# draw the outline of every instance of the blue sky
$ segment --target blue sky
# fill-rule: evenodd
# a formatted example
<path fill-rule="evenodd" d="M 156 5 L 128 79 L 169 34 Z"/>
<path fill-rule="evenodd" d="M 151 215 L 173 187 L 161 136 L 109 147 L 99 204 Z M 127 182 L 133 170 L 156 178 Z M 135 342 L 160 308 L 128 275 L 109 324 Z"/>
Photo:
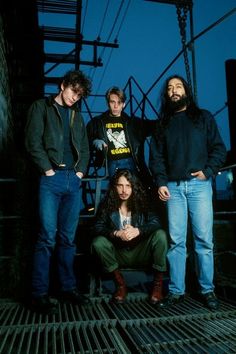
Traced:
<path fill-rule="evenodd" d="M 106 48 L 102 56 L 103 66 L 95 69 L 87 66 L 81 66 L 82 70 L 86 72 L 93 80 L 93 93 L 102 94 L 111 86 L 115 85 L 124 87 L 130 76 L 134 77 L 146 93 L 157 78 L 178 53 L 181 49 L 181 42 L 175 6 L 166 4 L 140 0 L 125 0 L 119 18 L 109 41 L 113 43 L 119 30 L 118 40 L 119 48 L 115 49 Z M 236 11 L 235 13 L 201 37 L 195 43 L 196 72 L 198 101 L 199 105 L 214 113 L 224 106 L 226 99 L 225 60 L 236 58 Z M 101 32 L 101 24 L 107 4 L 107 0 L 83 0 L 82 22 L 83 34 L 85 40 L 95 40 L 99 34 L 103 42 L 107 41 L 118 10 L 122 2 L 121 0 L 109 0 L 109 5 L 103 27 Z M 194 35 L 196 35 L 234 8 L 236 4 L 235 0 L 193 0 Z M 169 70 L 157 86 L 151 91 L 150 98 L 157 109 L 158 107 L 158 97 L 161 85 L 166 77 L 173 73 L 178 73 L 185 76 L 185 69 L 182 55 Z M 74 16 L 44 16 L 40 17 L 40 23 L 62 27 L 74 27 Z M 221 113 L 215 117 L 224 140 L 229 147 L 227 108 Z M 95 110 L 105 109 L 105 103 L 103 99 L 91 99 L 89 102 Z M 92 60 L 91 47 L 84 46 L 80 56 L 82 60 Z M 62 73 L 70 67 L 61 65 L 50 73 L 57 76 L 58 71 Z M 47 42 L 47 49 L 56 52 L 58 47 L 58 43 Z M 66 53 L 73 49 L 72 45 L 64 44 L 63 49 Z M 189 25 L 188 17 L 187 39 L 190 40 Z M 102 47 L 97 54 L 102 55 Z M 124 18 L 121 28 L 119 29 L 122 18 Z M 191 57 L 189 52 L 189 59 L 191 65 Z"/>
<path fill-rule="evenodd" d="M 122 3 L 122 0 L 110 0 L 103 27 L 101 25 L 108 0 L 83 0 L 82 25 L 82 32 L 85 40 L 96 40 L 99 34 L 102 42 L 114 42 L 118 33 L 118 40 L 119 48 L 115 49 L 107 48 L 104 52 L 101 48 L 97 55 L 102 55 L 103 66 L 95 69 L 88 66 L 81 66 L 81 69 L 93 79 L 93 93 L 102 95 L 109 87 L 114 85 L 124 87 L 130 76 L 134 77 L 146 93 L 157 78 L 181 50 L 181 41 L 175 5 L 165 4 L 142 0 L 125 0 L 112 35 L 109 37 L 118 10 Z M 236 59 L 236 10 L 234 13 L 198 39 L 195 43 L 195 51 L 198 105 L 210 110 L 213 114 L 222 108 L 227 101 L 225 71 L 225 61 L 229 59 Z M 193 9 L 194 37 L 230 11 L 236 8 L 236 0 L 193 0 Z M 156 108 L 158 108 L 158 99 L 161 86 L 166 77 L 174 73 L 186 76 L 183 57 L 182 55 L 167 72 L 159 83 L 151 92 L 149 97 Z M 40 17 L 40 23 L 52 26 L 65 27 L 74 27 L 74 16 L 57 16 L 45 15 Z M 228 149 L 230 148 L 228 121 L 228 113 L 227 108 L 215 117 L 221 134 Z M 102 97 L 95 100 L 92 97 L 88 99 L 88 103 L 95 112 L 106 110 L 105 101 Z M 84 45 L 81 55 L 81 60 L 92 60 L 92 52 L 90 47 Z M 59 75 L 72 66 L 59 65 L 50 75 Z M 47 42 L 45 50 L 54 52 L 58 50 L 58 43 Z M 73 49 L 72 45 L 64 44 L 62 49 L 67 53 Z M 190 40 L 189 21 L 189 16 L 187 22 L 187 40 Z M 189 52 L 189 59 L 191 65 L 191 57 Z"/>

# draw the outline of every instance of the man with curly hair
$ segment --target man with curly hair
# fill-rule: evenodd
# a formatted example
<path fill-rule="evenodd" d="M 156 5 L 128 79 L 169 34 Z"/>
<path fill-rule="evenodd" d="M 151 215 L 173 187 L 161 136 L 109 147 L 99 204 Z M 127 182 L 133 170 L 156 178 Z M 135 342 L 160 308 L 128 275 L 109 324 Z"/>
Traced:
<path fill-rule="evenodd" d="M 149 299 L 152 304 L 158 304 L 162 297 L 163 272 L 166 272 L 166 263 L 167 241 L 166 232 L 162 230 L 158 216 L 150 210 L 148 203 L 148 198 L 145 190 L 136 175 L 128 169 L 119 169 L 111 179 L 110 186 L 103 201 L 101 203 L 98 212 L 94 230 L 96 237 L 92 243 L 92 248 L 96 253 L 101 261 L 103 266 L 106 271 L 112 274 L 116 285 L 116 290 L 112 297 L 115 303 L 123 303 L 127 295 L 127 288 L 123 277 L 119 269 L 122 268 L 140 268 L 152 266 L 154 271 L 154 281 L 152 290 Z"/>
<path fill-rule="evenodd" d="M 35 101 L 29 109 L 26 127 L 26 148 L 31 158 L 36 165 L 40 173 L 39 200 L 39 208 L 40 230 L 34 253 L 32 279 L 32 305 L 34 310 L 49 312 L 57 309 L 57 301 L 51 298 L 48 293 L 49 289 L 50 262 L 52 255 L 56 251 L 57 266 L 62 299 L 71 302 L 80 303 L 84 300 L 77 290 L 75 276 L 73 270 L 74 257 L 76 248 L 74 241 L 76 229 L 78 224 L 81 199 L 80 192 L 81 180 L 86 172 L 89 159 L 89 148 L 87 134 L 84 122 L 78 108 L 78 101 L 89 94 L 91 90 L 91 81 L 80 71 L 69 71 L 63 77 L 59 86 L 59 91 L 57 95 Z"/>

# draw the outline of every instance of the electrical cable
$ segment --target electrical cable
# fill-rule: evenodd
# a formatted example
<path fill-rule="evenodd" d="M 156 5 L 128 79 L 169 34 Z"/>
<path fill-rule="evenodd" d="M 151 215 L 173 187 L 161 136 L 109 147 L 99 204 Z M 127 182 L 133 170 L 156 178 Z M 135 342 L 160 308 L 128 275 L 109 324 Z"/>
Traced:
<path fill-rule="evenodd" d="M 109 3 L 109 0 L 107 2 L 107 4 L 103 17 L 99 32 L 98 33 L 98 40 L 100 40 L 102 29 L 103 31 L 103 25 L 104 27 L 105 20 L 107 13 L 110 1 Z"/>
<path fill-rule="evenodd" d="M 130 7 L 131 0 L 129 0 L 129 1 L 124 12 L 124 14 L 121 21 L 120 25 L 118 29 L 117 34 L 115 38 L 117 39 L 118 37 L 123 24 L 128 11 L 129 5 Z"/>
<path fill-rule="evenodd" d="M 113 53 L 113 49 L 112 49 L 108 58 L 106 65 L 104 69 L 98 85 L 95 95 L 92 105 L 92 107 L 95 101 L 96 97 L 96 96 L 100 88 L 105 75 L 107 69 L 111 59 L 111 57 Z M 126 16 L 128 11 L 129 5 L 130 7 L 131 0 L 128 1 L 128 2 L 122 18 L 117 32 L 116 39 L 116 41 L 120 32 Z M 108 37 L 107 42 L 108 42 L 111 36 L 114 29 L 122 8 L 124 4 L 124 1 L 121 2 L 123 3 L 121 3 L 117 13 L 116 18 L 112 27 L 112 29 L 109 36 Z M 100 57 L 104 54 L 105 50 L 105 47 L 103 51 L 102 50 L 102 54 Z M 95 72 L 94 73 L 95 75 Z"/>
<path fill-rule="evenodd" d="M 85 23 L 85 19 L 87 14 L 88 3 L 88 0 L 86 0 L 86 2 L 84 14 L 82 22 L 81 31 L 82 34 L 83 32 L 84 27 Z"/>

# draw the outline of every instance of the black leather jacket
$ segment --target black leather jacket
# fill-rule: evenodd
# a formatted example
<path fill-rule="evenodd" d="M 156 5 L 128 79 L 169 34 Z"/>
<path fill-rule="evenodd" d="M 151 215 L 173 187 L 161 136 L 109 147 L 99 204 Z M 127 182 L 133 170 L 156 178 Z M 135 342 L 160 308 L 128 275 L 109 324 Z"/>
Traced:
<path fill-rule="evenodd" d="M 98 211 L 95 224 L 93 230 L 93 234 L 97 236 L 103 236 L 108 238 L 118 247 L 133 247 L 142 240 L 149 237 L 152 233 L 161 228 L 160 221 L 156 213 L 152 212 L 148 212 L 146 217 L 142 214 L 132 214 L 131 219 L 131 225 L 138 228 L 140 232 L 140 235 L 130 241 L 124 241 L 118 238 L 113 235 L 114 231 L 120 229 L 120 216 L 118 211 L 114 211 L 110 215 L 104 207 L 100 207 Z"/>

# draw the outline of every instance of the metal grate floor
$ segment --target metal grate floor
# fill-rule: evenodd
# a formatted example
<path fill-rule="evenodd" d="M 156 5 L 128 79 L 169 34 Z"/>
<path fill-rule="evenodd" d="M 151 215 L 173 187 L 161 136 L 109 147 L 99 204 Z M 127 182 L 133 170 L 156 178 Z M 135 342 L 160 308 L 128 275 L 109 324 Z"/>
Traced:
<path fill-rule="evenodd" d="M 139 293 L 129 294 L 128 301 L 123 305 L 117 305 L 110 303 L 110 297 L 91 298 L 91 305 L 85 306 L 75 306 L 68 304 L 59 304 L 59 313 L 55 315 L 41 315 L 32 312 L 21 304 L 4 301 L 0 301 L 0 354 L 71 354 L 120 353 L 124 354 L 133 353 L 184 353 L 188 354 L 195 353 L 217 354 L 226 353 L 236 353 L 236 306 L 221 301 L 220 310 L 212 312 L 207 309 L 199 302 L 188 297 L 185 302 L 164 310 L 150 305 L 146 300 L 146 295 Z"/>

